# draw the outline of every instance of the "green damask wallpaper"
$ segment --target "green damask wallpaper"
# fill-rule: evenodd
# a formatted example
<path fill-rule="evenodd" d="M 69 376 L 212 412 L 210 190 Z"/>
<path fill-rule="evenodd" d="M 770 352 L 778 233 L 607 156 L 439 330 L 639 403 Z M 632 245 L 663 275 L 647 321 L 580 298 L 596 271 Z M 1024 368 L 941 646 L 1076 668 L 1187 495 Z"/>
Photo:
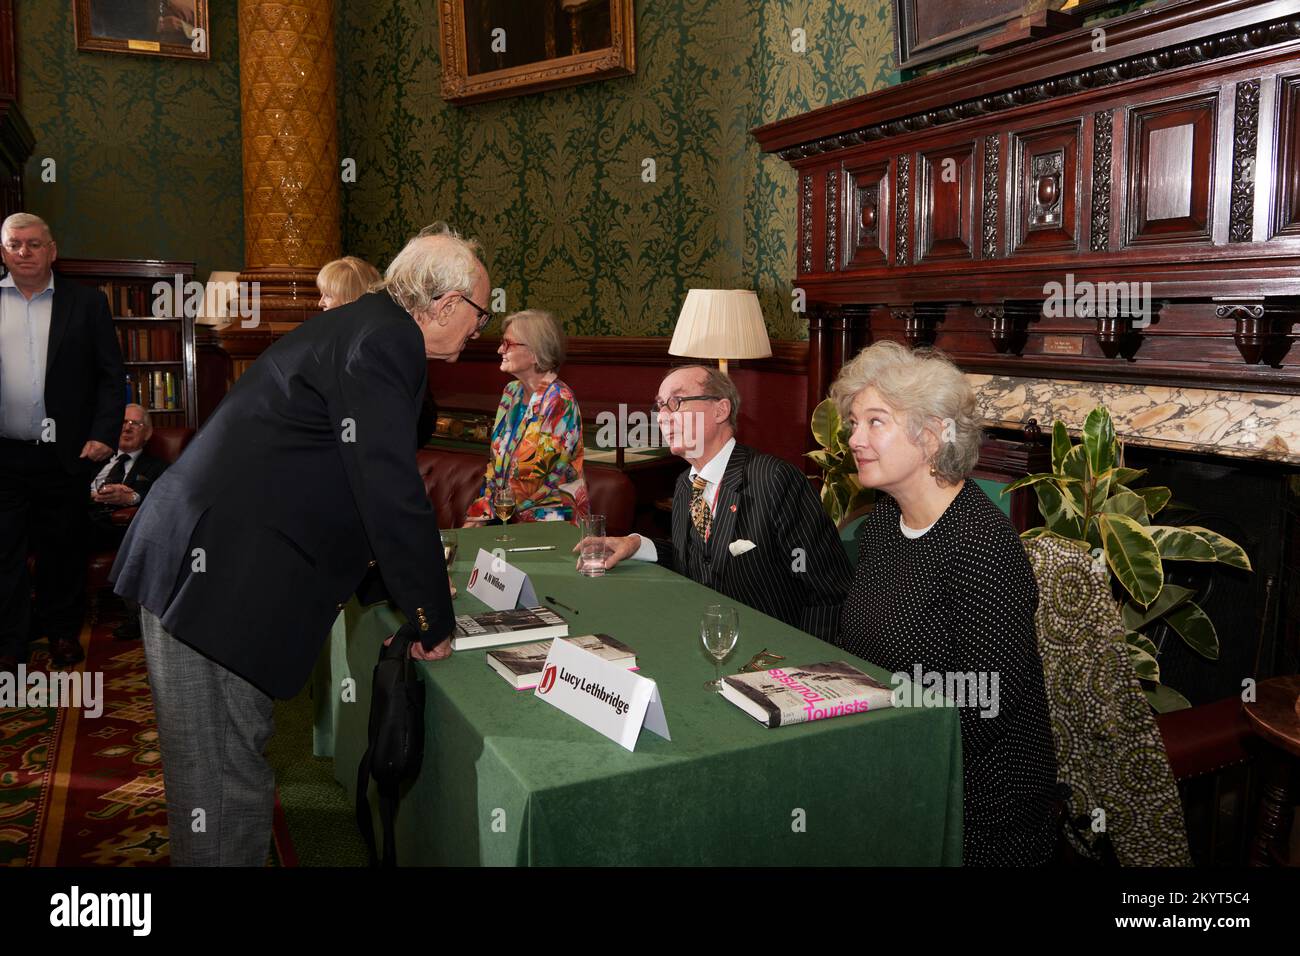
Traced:
<path fill-rule="evenodd" d="M 747 131 L 754 125 L 872 90 L 893 80 L 890 0 L 637 0 L 637 75 L 483 105 L 452 107 L 441 101 L 437 0 L 340 0 L 338 7 L 340 154 L 357 160 L 357 183 L 343 186 L 343 248 L 382 265 L 419 226 L 442 217 L 483 242 L 494 284 L 507 290 L 507 308 L 544 307 L 560 313 L 572 334 L 670 335 L 684 292 L 693 285 L 758 288 L 773 339 L 804 338 L 804 320 L 790 311 L 795 231 L 792 172 L 782 161 L 761 154 Z M 642 180 L 646 159 L 655 160 L 655 181 Z M 805 50 L 795 53 L 795 29 L 803 30 Z"/>
<path fill-rule="evenodd" d="M 29 0 L 16 4 L 21 111 L 36 135 L 35 149 L 25 173 L 26 207 L 51 223 L 62 256 L 98 258 L 153 258 L 194 260 L 199 278 L 216 268 L 237 269 L 244 264 L 237 21 L 235 0 L 210 3 L 212 59 L 200 61 L 77 51 L 70 3 L 65 0 Z M 55 182 L 42 181 L 42 159 L 55 159 Z"/>

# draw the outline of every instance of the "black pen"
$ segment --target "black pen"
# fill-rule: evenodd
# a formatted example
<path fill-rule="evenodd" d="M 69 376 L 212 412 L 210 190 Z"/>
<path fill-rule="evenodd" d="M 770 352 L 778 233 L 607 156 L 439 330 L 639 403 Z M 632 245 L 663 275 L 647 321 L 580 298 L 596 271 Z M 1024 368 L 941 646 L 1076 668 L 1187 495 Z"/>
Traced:
<path fill-rule="evenodd" d="M 577 610 L 555 599 L 554 597 L 547 595 L 546 600 L 550 603 L 570 611 L 575 614 L 579 613 Z"/>

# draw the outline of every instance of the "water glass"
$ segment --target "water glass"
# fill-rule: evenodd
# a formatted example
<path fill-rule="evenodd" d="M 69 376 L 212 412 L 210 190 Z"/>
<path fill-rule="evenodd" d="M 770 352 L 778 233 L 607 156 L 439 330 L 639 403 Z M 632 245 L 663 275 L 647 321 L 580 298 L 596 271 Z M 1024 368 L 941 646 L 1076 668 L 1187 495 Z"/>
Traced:
<path fill-rule="evenodd" d="M 606 515 L 589 514 L 579 517 L 579 528 L 581 539 L 579 571 L 589 577 L 602 576 L 605 572 L 606 549 L 604 543 L 606 531 Z"/>

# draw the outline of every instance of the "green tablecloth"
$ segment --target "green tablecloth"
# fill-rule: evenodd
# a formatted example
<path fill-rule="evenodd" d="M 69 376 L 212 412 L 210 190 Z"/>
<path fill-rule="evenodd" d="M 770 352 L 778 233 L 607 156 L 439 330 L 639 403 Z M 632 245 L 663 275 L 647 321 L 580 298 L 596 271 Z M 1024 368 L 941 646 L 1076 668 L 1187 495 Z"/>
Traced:
<path fill-rule="evenodd" d="M 459 652 L 447 661 L 420 665 L 427 683 L 425 759 L 419 777 L 403 796 L 398 816 L 398 854 L 400 863 L 478 865 L 959 865 L 961 859 L 962 785 L 959 723 L 952 708 L 894 709 L 769 730 L 702 685 L 714 672 L 698 638 L 702 608 L 720 602 L 738 606 L 742 636 L 723 670 L 733 672 L 762 648 L 784 655 L 790 665 L 845 659 L 888 681 L 886 673 L 795 629 L 654 565 L 629 561 L 600 578 L 587 579 L 573 569 L 577 528 L 560 522 L 511 526 L 518 545 L 556 544 L 554 552 L 528 552 L 508 556 L 531 576 L 540 599 L 549 594 L 581 613 L 564 612 L 572 634 L 606 632 L 634 647 L 642 674 L 657 681 L 673 740 L 644 731 L 632 753 L 532 695 L 511 689 L 484 661 L 485 651 Z M 356 769 L 366 744 L 370 679 L 380 644 L 404 619 L 386 604 L 363 608 L 353 601 L 338 618 L 316 676 L 317 753 L 335 757 L 335 776 L 354 798 Z M 460 530 L 457 613 L 479 613 L 487 608 L 463 590 L 478 547 L 492 548 L 499 528 Z M 343 702 L 341 690 L 348 676 L 355 676 L 355 702 Z"/>

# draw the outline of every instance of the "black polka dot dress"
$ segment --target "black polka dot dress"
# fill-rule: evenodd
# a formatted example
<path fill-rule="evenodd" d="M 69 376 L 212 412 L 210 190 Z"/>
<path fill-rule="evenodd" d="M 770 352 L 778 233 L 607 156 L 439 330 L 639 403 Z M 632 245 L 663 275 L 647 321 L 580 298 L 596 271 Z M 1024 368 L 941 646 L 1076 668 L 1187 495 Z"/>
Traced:
<path fill-rule="evenodd" d="M 1055 844 L 1050 811 L 1056 768 L 1041 661 L 1036 646 L 1034 616 L 1038 600 L 1037 586 L 1021 542 L 1009 521 L 973 481 L 968 480 L 944 513 L 920 538 L 903 535 L 898 504 L 884 493 L 864 523 L 855 577 L 843 607 L 839 645 L 851 653 L 891 671 L 915 675 L 915 666 L 938 675 L 975 675 L 947 686 L 972 688 L 959 708 L 964 778 L 964 864 L 979 866 L 1025 866 L 1049 862 Z M 983 703 L 976 688 L 983 679 Z"/>

